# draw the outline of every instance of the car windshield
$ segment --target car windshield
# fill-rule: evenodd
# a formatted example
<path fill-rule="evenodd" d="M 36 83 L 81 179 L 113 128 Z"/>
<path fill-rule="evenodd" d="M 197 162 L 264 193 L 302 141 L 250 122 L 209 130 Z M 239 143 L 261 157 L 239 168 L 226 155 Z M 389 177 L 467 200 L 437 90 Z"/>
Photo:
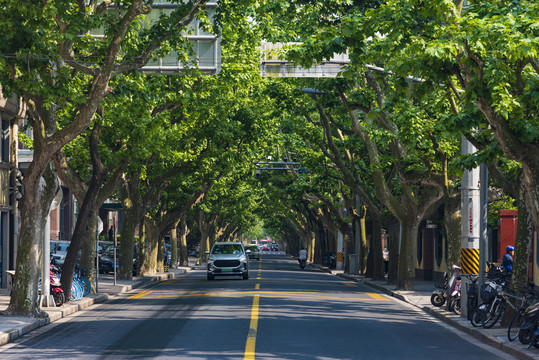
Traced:
<path fill-rule="evenodd" d="M 216 244 L 212 249 L 212 254 L 239 254 L 243 253 L 243 250 L 241 245 L 237 244 Z"/>
<path fill-rule="evenodd" d="M 256 251 L 258 250 L 257 246 L 250 246 L 246 247 L 246 250 Z"/>

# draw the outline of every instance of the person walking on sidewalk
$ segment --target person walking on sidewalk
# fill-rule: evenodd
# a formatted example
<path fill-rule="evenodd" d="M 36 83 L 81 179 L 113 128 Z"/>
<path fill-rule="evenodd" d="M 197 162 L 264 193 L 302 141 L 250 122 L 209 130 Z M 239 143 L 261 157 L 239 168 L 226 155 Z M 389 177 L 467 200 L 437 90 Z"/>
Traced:
<path fill-rule="evenodd" d="M 512 246 L 507 246 L 506 249 L 506 253 L 503 257 L 502 262 L 502 266 L 506 269 L 508 274 L 512 274 L 512 270 L 514 251 L 514 247 Z"/>

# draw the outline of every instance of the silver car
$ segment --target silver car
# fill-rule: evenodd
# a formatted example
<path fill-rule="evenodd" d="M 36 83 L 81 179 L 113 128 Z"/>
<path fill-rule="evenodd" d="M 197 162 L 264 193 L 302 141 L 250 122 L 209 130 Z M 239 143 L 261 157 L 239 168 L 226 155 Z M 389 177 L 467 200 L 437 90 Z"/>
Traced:
<path fill-rule="evenodd" d="M 216 276 L 242 276 L 245 281 L 249 278 L 248 259 L 249 251 L 245 251 L 241 242 L 216 242 L 209 253 L 207 272 L 207 280 L 214 280 Z"/>

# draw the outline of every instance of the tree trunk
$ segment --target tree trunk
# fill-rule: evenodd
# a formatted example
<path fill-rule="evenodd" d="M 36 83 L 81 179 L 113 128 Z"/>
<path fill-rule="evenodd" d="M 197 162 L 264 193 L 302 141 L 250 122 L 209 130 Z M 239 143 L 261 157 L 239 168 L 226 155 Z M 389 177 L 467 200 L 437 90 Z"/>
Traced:
<path fill-rule="evenodd" d="M 359 223 L 360 239 L 360 268 L 361 266 L 360 273 L 362 274 L 366 274 L 367 268 L 367 256 L 368 250 L 367 246 L 366 223 L 366 214 L 367 216 L 366 206 L 362 206 Z"/>
<path fill-rule="evenodd" d="M 399 252 L 400 232 L 400 224 L 396 219 L 390 224 L 389 237 L 389 244 L 388 248 L 389 252 L 388 277 L 388 284 L 397 285 L 398 277 Z"/>
<path fill-rule="evenodd" d="M 171 267 L 176 268 L 177 268 L 178 260 L 178 248 L 179 250 L 178 241 L 178 229 L 176 226 L 175 228 L 171 230 L 170 234 L 171 248 Z"/>
<path fill-rule="evenodd" d="M 385 280 L 384 269 L 383 265 L 382 238 L 382 226 L 379 220 L 375 219 L 373 222 L 373 238 L 371 251 L 373 254 L 373 280 Z"/>
<path fill-rule="evenodd" d="M 528 279 L 528 266 L 533 244 L 534 235 L 533 230 L 534 228 L 532 218 L 528 211 L 528 207 L 525 199 L 524 198 L 525 194 L 523 188 L 516 202 L 518 211 L 518 215 L 517 230 L 515 244 L 515 254 L 514 258 L 512 279 L 513 283 L 521 283 L 526 284 Z"/>
<path fill-rule="evenodd" d="M 459 197 L 455 197 L 450 200 L 445 202 L 444 207 L 444 213 L 445 241 L 447 241 L 447 264 L 450 269 L 452 265 L 460 266 L 461 246 L 461 223 L 460 200 L 460 195 Z"/>
<path fill-rule="evenodd" d="M 399 274 L 397 284 L 397 288 L 400 290 L 406 290 L 410 291 L 414 290 L 415 269 L 416 261 L 417 239 L 419 222 L 414 220 L 418 218 L 409 212 L 407 220 L 403 225 L 402 230 L 401 247 L 399 257 Z"/>
<path fill-rule="evenodd" d="M 62 277 L 61 286 L 65 294 L 70 294 L 72 283 L 74 278 L 76 263 L 83 239 L 87 233 L 93 233 L 92 230 L 95 225 L 90 221 L 98 210 L 98 206 L 96 201 L 99 190 L 104 181 L 106 173 L 105 171 L 94 171 L 92 179 L 79 213 L 69 248 L 66 255 L 65 261 L 62 267 Z M 66 303 L 69 297 L 66 295 Z"/>
<path fill-rule="evenodd" d="M 180 266 L 188 266 L 188 258 L 189 254 L 188 253 L 187 242 L 188 228 L 187 224 L 186 217 L 184 216 L 181 221 L 180 226 Z"/>
<path fill-rule="evenodd" d="M 165 249 L 165 238 L 163 233 L 159 231 L 157 239 L 156 267 L 155 272 L 159 273 L 163 273 L 164 271 L 165 257 L 169 257 Z"/>
<path fill-rule="evenodd" d="M 96 243 L 97 222 L 98 212 L 97 208 L 92 215 L 88 223 L 88 232 L 84 234 L 82 241 L 81 254 L 80 269 L 86 269 L 86 278 L 90 281 L 91 287 L 90 292 L 95 295 L 95 273 L 96 251 L 95 247 Z"/>
<path fill-rule="evenodd" d="M 17 254 L 16 271 L 9 304 L 4 314 L 9 315 L 17 315 L 39 317 L 47 315 L 40 308 L 38 302 L 38 284 L 41 272 L 40 263 L 42 251 L 42 242 L 44 238 L 44 230 L 50 210 L 50 205 L 54 197 L 57 186 L 56 177 L 49 165 L 45 171 L 40 181 L 35 181 L 35 189 L 25 189 L 26 193 L 20 201 L 21 223 L 21 229 Z M 28 186 L 31 182 L 26 179 L 24 184 Z"/>
<path fill-rule="evenodd" d="M 120 232 L 121 234 L 119 257 L 118 279 L 125 280 L 131 280 L 133 275 L 133 260 L 135 244 L 135 230 L 139 222 L 140 211 L 139 210 L 139 204 L 136 196 L 127 199 L 127 191 L 120 191 L 121 197 L 123 213 L 123 219 Z M 138 262 L 139 268 L 143 268 L 139 258 Z M 145 253 L 141 254 L 145 257 Z M 140 246 L 141 250 L 144 247 Z"/>
<path fill-rule="evenodd" d="M 142 265 L 146 256 L 146 230 L 145 226 L 144 221 L 141 221 L 138 226 L 139 228 L 139 238 L 138 251 L 139 249 L 137 260 L 138 265 L 137 268 L 137 276 L 143 275 L 144 273 L 142 270 Z"/>
<path fill-rule="evenodd" d="M 159 234 L 156 222 L 148 216 L 145 216 L 144 220 L 146 233 L 145 244 L 145 256 L 141 268 L 141 273 L 148 273 L 152 274 L 157 272 L 158 250 Z"/>

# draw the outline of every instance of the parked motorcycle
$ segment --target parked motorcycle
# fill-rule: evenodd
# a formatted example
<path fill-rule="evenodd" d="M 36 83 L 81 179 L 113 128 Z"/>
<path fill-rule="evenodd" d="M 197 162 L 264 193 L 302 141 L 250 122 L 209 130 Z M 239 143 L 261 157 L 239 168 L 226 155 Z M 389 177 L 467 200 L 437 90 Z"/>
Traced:
<path fill-rule="evenodd" d="M 60 271 L 58 267 L 52 264 L 50 266 L 50 277 L 49 275 L 50 283 L 50 295 L 52 295 L 56 306 L 62 306 L 65 301 L 65 296 L 63 290 L 61 289 L 61 285 L 58 273 Z M 41 283 L 40 282 L 39 291 L 42 292 Z"/>
<path fill-rule="evenodd" d="M 444 305 L 447 299 L 448 292 L 449 276 L 447 272 L 445 272 L 444 275 L 444 284 L 442 285 L 434 284 L 439 288 L 433 292 L 430 299 L 430 300 L 433 306 L 440 307 Z"/>
<path fill-rule="evenodd" d="M 451 301 L 449 307 L 455 314 L 460 315 L 461 313 L 461 278 L 460 276 L 456 278 L 457 280 L 457 284 L 456 282 L 455 288 L 451 295 Z"/>
<path fill-rule="evenodd" d="M 468 286 L 467 291 L 467 316 L 468 320 L 471 320 L 474 313 L 478 307 L 479 295 L 478 287 L 477 282 L 479 278 L 478 275 L 467 275 L 471 282 Z"/>
<path fill-rule="evenodd" d="M 537 335 L 535 334 L 537 330 L 539 321 L 539 301 L 527 307 L 524 313 L 524 319 L 519 331 L 518 335 L 519 341 L 523 344 L 530 344 L 531 340 L 537 342 Z"/>

